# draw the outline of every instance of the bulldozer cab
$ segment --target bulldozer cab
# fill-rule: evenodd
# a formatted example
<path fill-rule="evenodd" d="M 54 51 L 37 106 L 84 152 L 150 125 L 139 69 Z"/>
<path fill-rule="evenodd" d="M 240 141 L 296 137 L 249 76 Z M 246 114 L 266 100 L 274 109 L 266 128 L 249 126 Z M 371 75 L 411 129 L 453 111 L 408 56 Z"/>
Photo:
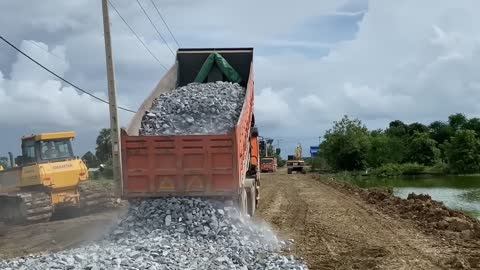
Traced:
<path fill-rule="evenodd" d="M 25 165 L 37 163 L 56 162 L 68 160 L 74 158 L 74 155 L 71 141 L 75 136 L 74 132 L 62 132 L 58 133 L 47 133 L 22 137 L 22 155 L 17 162 L 21 165 Z"/>

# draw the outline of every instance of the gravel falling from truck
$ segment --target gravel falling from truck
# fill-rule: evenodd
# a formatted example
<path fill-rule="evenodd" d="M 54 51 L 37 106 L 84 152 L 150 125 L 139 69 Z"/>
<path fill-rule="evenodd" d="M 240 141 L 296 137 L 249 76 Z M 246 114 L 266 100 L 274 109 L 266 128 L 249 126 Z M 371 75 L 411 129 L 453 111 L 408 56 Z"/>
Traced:
<path fill-rule="evenodd" d="M 142 120 L 140 131 L 140 135 L 184 135 L 207 134 L 220 134 L 227 133 L 230 129 L 234 127 L 241 113 L 246 92 L 245 88 L 236 83 L 224 82 L 220 81 L 213 83 L 191 83 L 187 85 L 162 94 L 154 100 L 151 110 L 146 112 Z"/>
<path fill-rule="evenodd" d="M 0 269 L 23 269 L 27 270 L 46 269 L 85 269 L 89 270 L 114 269 L 244 269 L 308 269 L 305 265 L 291 256 L 285 256 L 278 253 L 283 249 L 288 247 L 290 243 L 279 240 L 268 228 L 254 224 L 249 218 L 241 217 L 236 209 L 219 202 L 195 198 L 167 198 L 161 199 L 144 200 L 132 205 L 124 218 L 119 221 L 108 236 L 94 244 L 61 252 L 0 261 Z"/>

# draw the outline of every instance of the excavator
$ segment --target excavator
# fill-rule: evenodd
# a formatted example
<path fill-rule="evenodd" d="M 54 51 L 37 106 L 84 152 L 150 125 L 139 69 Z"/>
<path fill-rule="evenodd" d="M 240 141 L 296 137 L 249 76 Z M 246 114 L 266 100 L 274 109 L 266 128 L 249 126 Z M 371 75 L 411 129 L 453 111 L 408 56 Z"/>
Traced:
<path fill-rule="evenodd" d="M 302 174 L 306 174 L 305 166 L 305 162 L 302 158 L 302 149 L 301 144 L 298 144 L 295 151 L 295 155 L 289 155 L 286 163 L 287 167 L 287 172 L 288 174 L 292 174 L 292 172 L 301 172 Z"/>
<path fill-rule="evenodd" d="M 105 196 L 88 187 L 88 168 L 80 158 L 74 156 L 72 142 L 75 136 L 75 132 L 58 132 L 56 133 L 45 133 L 26 136 L 22 137 L 21 142 L 22 155 L 16 158 L 15 166 L 11 155 L 10 159 L 11 166 L 0 171 L 0 223 L 11 224 L 17 224 L 32 223 L 48 221 L 54 212 L 62 209 L 81 210 L 86 210 L 102 204 L 106 201 Z"/>

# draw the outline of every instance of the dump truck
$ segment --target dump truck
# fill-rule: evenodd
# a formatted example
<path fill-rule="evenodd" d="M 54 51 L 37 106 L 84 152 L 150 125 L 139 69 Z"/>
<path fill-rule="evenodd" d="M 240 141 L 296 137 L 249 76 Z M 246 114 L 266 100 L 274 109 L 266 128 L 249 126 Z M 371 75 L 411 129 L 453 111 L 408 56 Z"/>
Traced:
<path fill-rule="evenodd" d="M 54 212 L 61 209 L 77 209 L 97 206 L 105 202 L 104 196 L 89 189 L 86 183 L 88 179 L 88 169 L 82 160 L 74 156 L 72 144 L 75 132 L 64 132 L 36 134 L 22 137 L 21 142 L 22 154 L 16 159 L 16 167 L 11 156 L 11 166 L 0 171 L 0 223 L 13 224 L 18 224 L 48 221 Z"/>
<path fill-rule="evenodd" d="M 292 174 L 292 172 L 301 172 L 302 174 L 306 174 L 305 163 L 303 159 L 302 158 L 302 148 L 300 144 L 298 144 L 295 151 L 295 155 L 289 155 L 286 163 L 287 167 L 287 172 L 288 174 Z"/>
<path fill-rule="evenodd" d="M 277 161 L 276 157 L 264 157 L 260 159 L 261 166 L 261 172 L 276 172 L 277 168 Z"/>
<path fill-rule="evenodd" d="M 127 127 L 121 129 L 121 148 L 123 177 L 122 184 L 122 198 L 130 200 L 175 196 L 204 197 L 234 201 L 244 214 L 253 215 L 258 204 L 260 182 L 258 130 L 255 125 L 254 108 L 254 91 L 253 48 L 222 48 L 218 49 L 178 49 L 176 56 L 176 61 L 145 100 Z M 205 73 L 205 63 L 212 59 L 212 55 L 217 55 L 240 75 L 241 79 L 240 83 L 246 90 L 241 113 L 235 126 L 225 134 L 193 135 L 159 135 L 139 136 L 143 115 L 151 108 L 154 100 L 161 94 L 196 81 L 200 72 Z M 227 81 L 221 61 L 211 66 L 207 74 L 203 74 L 204 82 Z"/>

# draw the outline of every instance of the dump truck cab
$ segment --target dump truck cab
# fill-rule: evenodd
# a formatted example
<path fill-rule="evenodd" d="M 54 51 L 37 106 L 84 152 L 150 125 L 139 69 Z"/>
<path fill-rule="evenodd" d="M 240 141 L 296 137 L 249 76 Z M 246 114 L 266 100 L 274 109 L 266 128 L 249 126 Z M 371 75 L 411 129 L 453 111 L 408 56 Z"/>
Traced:
<path fill-rule="evenodd" d="M 275 172 L 277 168 L 276 159 L 275 157 L 265 157 L 261 158 L 261 171 L 264 172 Z"/>

